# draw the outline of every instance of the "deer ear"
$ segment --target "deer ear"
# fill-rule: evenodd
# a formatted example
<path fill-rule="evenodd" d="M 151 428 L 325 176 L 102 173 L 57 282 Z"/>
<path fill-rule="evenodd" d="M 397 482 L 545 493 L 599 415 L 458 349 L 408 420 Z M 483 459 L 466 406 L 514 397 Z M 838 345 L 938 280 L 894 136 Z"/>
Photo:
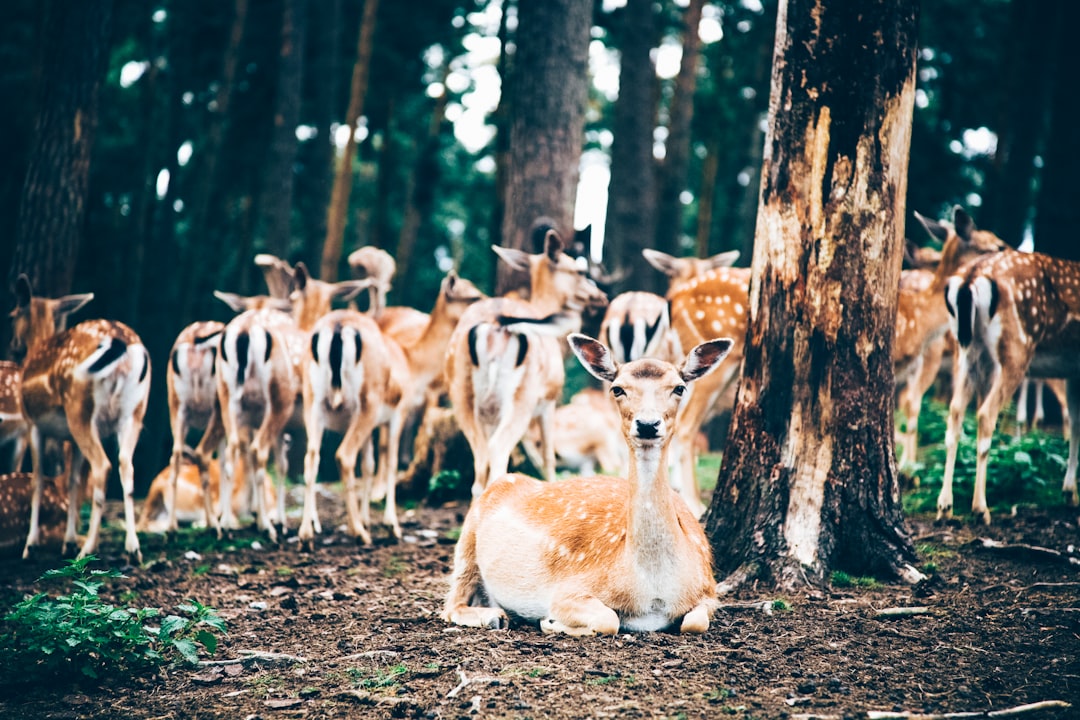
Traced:
<path fill-rule="evenodd" d="M 244 312 L 247 308 L 248 304 L 247 299 L 243 296 L 233 293 L 216 290 L 213 293 L 215 297 L 223 302 L 236 312 Z"/>
<path fill-rule="evenodd" d="M 594 339 L 579 333 L 573 333 L 568 336 L 568 341 L 572 350 L 586 370 L 595 377 L 603 381 L 612 382 L 616 378 L 617 370 L 608 348 L 598 341 Z"/>
<path fill-rule="evenodd" d="M 53 311 L 55 316 L 60 317 L 68 315 L 76 311 L 95 298 L 93 293 L 69 295 L 59 298 L 55 301 L 57 303 Z"/>
<path fill-rule="evenodd" d="M 372 281 L 369 279 L 344 281 L 334 284 L 332 292 L 332 298 L 339 301 L 349 301 L 356 297 L 359 293 L 372 285 Z"/>
<path fill-rule="evenodd" d="M 666 275 L 673 277 L 678 276 L 677 262 L 677 258 L 657 250 L 647 248 L 642 250 L 642 254 L 648 263 L 653 267 Z"/>
<path fill-rule="evenodd" d="M 957 235 L 966 242 L 970 242 L 973 232 L 977 229 L 973 220 L 961 207 L 957 206 L 954 209 L 954 215 L 953 222 Z"/>
<path fill-rule="evenodd" d="M 563 244 L 557 232 L 553 229 L 549 229 L 545 237 L 545 246 L 544 251 L 548 258 L 553 262 L 557 261 L 560 254 L 563 248 Z"/>
<path fill-rule="evenodd" d="M 310 278 L 306 265 L 301 261 L 296 264 L 293 274 L 296 287 L 301 291 L 305 290 L 307 283 Z"/>
<path fill-rule="evenodd" d="M 709 267 L 713 268 L 730 267 L 737 261 L 741 254 L 739 250 L 730 251 L 719 253 L 708 258 Z"/>
<path fill-rule="evenodd" d="M 936 220 L 924 216 L 917 212 L 914 212 L 914 215 L 926 231 L 934 238 L 939 241 L 944 243 L 948 239 L 949 229 L 946 225 Z"/>
<path fill-rule="evenodd" d="M 18 276 L 15 284 L 14 291 L 18 308 L 25 308 L 29 306 L 33 296 L 31 283 L 28 276 L 23 273 Z"/>
<path fill-rule="evenodd" d="M 684 381 L 689 382 L 704 376 L 716 368 L 729 352 L 733 344 L 732 339 L 722 338 L 700 344 L 691 350 L 681 370 L 681 376 Z"/>
<path fill-rule="evenodd" d="M 493 245 L 492 249 L 498 256 L 501 259 L 514 269 L 528 272 L 530 268 L 529 261 L 530 255 L 519 249 L 513 248 L 507 248 Z"/>

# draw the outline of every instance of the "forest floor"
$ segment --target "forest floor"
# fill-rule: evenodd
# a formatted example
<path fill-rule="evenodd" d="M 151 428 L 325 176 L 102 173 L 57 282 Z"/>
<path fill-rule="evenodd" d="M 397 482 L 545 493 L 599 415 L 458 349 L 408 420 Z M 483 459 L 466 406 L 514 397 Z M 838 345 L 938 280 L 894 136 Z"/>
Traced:
<path fill-rule="evenodd" d="M 1075 556 L 1080 537 L 1076 510 L 1022 509 L 1016 517 L 997 517 L 990 528 L 958 521 L 940 525 L 920 516 L 908 520 L 929 580 L 920 586 L 885 585 L 857 577 L 828 591 L 783 596 L 750 587 L 725 600 L 703 637 L 662 633 L 583 639 L 542 635 L 536 626 L 520 625 L 499 632 L 447 626 L 439 617 L 463 506 L 410 510 L 404 517 L 405 542 L 358 548 L 340 529 L 328 531 L 314 553 L 302 553 L 294 542 L 273 547 L 250 529 L 220 543 L 201 531 L 187 531 L 169 546 L 156 536 L 143 537 L 145 563 L 101 590 L 110 602 L 170 609 L 189 597 L 218 609 L 229 628 L 214 659 L 239 659 L 249 650 L 265 656 L 233 664 L 170 668 L 158 677 L 109 677 L 98 685 L 43 684 L 0 687 L 0 718 L 331 718 L 354 717 L 482 718 L 574 718 L 597 717 L 697 718 L 866 717 L 868 711 L 935 713 L 996 710 L 1053 699 L 1072 703 L 1072 708 L 1036 712 L 1027 717 L 1054 718 L 1080 717 L 1080 567 L 1022 550 L 984 550 L 979 538 L 1045 547 Z M 44 551 L 28 562 L 10 557 L 0 559 L 0 609 L 41 588 L 35 580 L 60 562 L 56 554 Z M 116 520 L 101 549 L 102 565 L 123 566 Z M 886 616 L 882 608 L 927 607 L 925 614 Z M 323 511 L 342 517 L 340 504 L 323 501 Z"/>

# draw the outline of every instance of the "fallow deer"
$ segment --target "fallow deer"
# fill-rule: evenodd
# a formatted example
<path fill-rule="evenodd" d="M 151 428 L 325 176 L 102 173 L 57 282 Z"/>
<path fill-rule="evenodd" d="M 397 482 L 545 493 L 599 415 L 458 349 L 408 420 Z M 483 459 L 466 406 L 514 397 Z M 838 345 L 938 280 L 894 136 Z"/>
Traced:
<path fill-rule="evenodd" d="M 730 337 L 733 342 L 728 361 L 721 372 L 711 374 L 696 384 L 682 410 L 671 452 L 673 466 L 672 481 L 696 516 L 700 517 L 705 509 L 701 500 L 695 477 L 694 443 L 705 422 L 721 410 L 720 399 L 733 391 L 740 375 L 746 332 L 749 303 L 750 269 L 727 267 L 739 253 L 723 253 L 708 259 L 676 258 L 647 248 L 642 253 L 653 266 L 671 277 L 668 294 L 670 322 L 681 347 L 691 347 L 711 337 Z"/>
<path fill-rule="evenodd" d="M 717 601 L 709 544 L 702 528 L 684 502 L 668 485 L 666 454 L 673 436 L 673 427 L 688 384 L 714 370 L 730 349 L 730 339 L 711 340 L 693 348 L 681 366 L 646 358 L 617 366 L 604 344 L 575 333 L 568 338 L 574 352 L 590 374 L 609 384 L 619 409 L 622 431 L 631 456 L 629 478 L 580 477 L 549 484 L 513 473 L 494 480 L 470 506 L 456 547 L 451 584 L 442 615 L 446 621 L 470 627 L 507 628 L 509 614 L 539 623 L 542 632 L 575 635 L 614 634 L 621 630 L 653 631 L 675 626 L 682 632 L 705 633 Z"/>
<path fill-rule="evenodd" d="M 139 542 L 135 532 L 133 455 L 147 406 L 150 384 L 150 357 L 137 334 L 121 322 L 91 319 L 66 330 L 59 330 L 65 317 L 92 299 L 93 294 L 73 295 L 57 299 L 34 298 L 28 277 L 21 275 L 16 284 L 17 307 L 12 314 L 14 320 L 13 347 L 17 355 L 25 350 L 21 389 L 24 413 L 31 425 L 30 446 L 34 477 L 29 530 L 24 553 L 25 558 L 39 542 L 39 519 L 44 482 L 43 455 L 45 439 L 73 440 L 77 453 L 69 475 L 69 497 L 76 497 L 77 478 L 83 459 L 90 463 L 89 493 L 92 503 L 89 530 L 78 556 L 83 557 L 96 550 L 104 508 L 106 483 L 111 466 L 101 439 L 116 435 L 126 526 L 125 549 L 129 556 L 141 562 Z M 70 501 L 64 541 L 65 551 L 77 543 L 78 504 Z"/>
<path fill-rule="evenodd" d="M 913 466 L 916 457 L 918 434 L 918 417 L 923 397 L 937 376 L 947 342 L 945 338 L 949 325 L 944 290 L 949 277 L 983 254 L 1001 251 L 1007 247 L 995 234 L 977 228 L 969 215 L 959 207 L 954 207 L 952 222 L 931 220 L 915 212 L 916 217 L 929 234 L 943 243 L 936 269 L 927 277 L 928 270 L 904 271 L 899 292 L 893 355 L 896 384 L 899 389 L 899 408 L 906 421 L 905 430 L 899 434 L 898 443 L 902 449 L 901 459 L 904 466 Z"/>
<path fill-rule="evenodd" d="M 399 347 L 387 341 L 372 318 L 356 311 L 338 310 L 325 315 L 313 327 L 303 375 L 304 419 L 308 440 L 304 471 L 306 491 L 303 514 L 298 535 L 305 547 L 311 547 L 316 530 L 317 514 L 315 490 L 320 460 L 321 439 L 327 428 L 343 434 L 336 456 L 341 482 L 345 485 L 348 533 L 370 545 L 371 540 L 368 518 L 373 460 L 371 450 L 372 434 L 377 426 L 386 425 L 388 437 L 387 457 L 396 457 L 396 439 L 400 434 L 400 403 L 403 391 L 392 367 L 405 361 Z M 400 533 L 392 491 L 388 491 L 384 518 L 399 538 Z M 358 500 L 355 468 L 358 455 L 364 450 L 364 487 Z"/>
<path fill-rule="evenodd" d="M 352 252 L 348 257 L 347 261 L 355 278 L 370 280 L 368 311 L 372 316 L 378 319 L 387 307 L 387 296 L 392 287 L 392 279 L 396 271 L 396 264 L 392 256 L 384 250 L 371 246 L 364 246 Z"/>
<path fill-rule="evenodd" d="M 554 480 L 555 458 L 551 441 L 553 413 L 564 383 L 563 355 L 556 337 L 535 335 L 526 330 L 506 328 L 498 324 L 500 315 L 539 319 L 565 311 L 569 327 L 580 326 L 580 312 L 587 306 L 607 299 L 572 258 L 562 252 L 562 243 L 554 230 L 547 234 L 545 252 L 532 255 L 513 249 L 492 247 L 501 259 L 517 269 L 530 272 L 531 290 L 529 301 L 501 298 L 477 301 L 464 314 L 450 339 L 445 369 L 452 407 L 473 453 L 475 469 L 474 495 L 479 495 L 490 479 L 507 471 L 511 451 L 523 436 L 534 417 L 539 419 L 544 478 Z"/>
<path fill-rule="evenodd" d="M 10 472 L 21 472 L 29 436 L 30 426 L 22 411 L 21 392 L 21 370 L 17 363 L 6 361 L 0 361 L 0 447 L 11 447 Z"/>
<path fill-rule="evenodd" d="M 553 425 L 553 443 L 555 450 L 557 467 L 569 469 L 579 475 L 593 475 L 600 469 L 609 473 L 624 473 L 627 462 L 625 447 L 618 425 L 618 415 L 612 399 L 604 391 L 589 387 L 577 392 L 567 404 L 558 406 L 555 411 Z M 542 459 L 537 449 L 538 435 L 534 426 L 522 441 L 522 446 L 530 460 L 538 467 L 542 467 Z"/>
<path fill-rule="evenodd" d="M 172 496 L 177 496 L 177 482 L 181 473 L 188 433 L 193 429 L 203 432 L 193 452 L 196 464 L 200 468 L 201 488 L 207 525 L 217 529 L 218 519 L 212 504 L 209 486 L 212 481 L 209 465 L 214 451 L 219 450 L 225 440 L 215 377 L 216 359 L 224 324 L 216 321 L 202 321 L 193 323 L 182 330 L 171 349 L 167 371 L 168 401 L 173 442 L 169 468 L 170 477 L 169 485 Z M 174 531 L 179 527 L 175 513 L 177 504 L 170 504 L 166 531 Z"/>
<path fill-rule="evenodd" d="M 1040 254 L 1006 250 L 978 260 L 963 273 L 950 277 L 945 291 L 952 329 L 960 345 L 954 363 L 954 385 L 946 432 L 946 468 L 937 504 L 939 517 L 952 517 L 955 465 L 964 412 L 973 394 L 977 401 L 977 462 L 972 511 L 988 524 L 992 520 L 986 499 L 987 464 L 994 430 L 1001 408 L 1013 395 L 1025 376 L 1065 378 L 1068 410 L 1071 417 L 1080 417 L 1080 321 L 1080 264 Z M 1080 447 L 1080 422 L 1071 424 L 1069 457 L 1062 490 L 1069 504 L 1076 505 L 1078 501 L 1076 479 L 1078 451 Z"/>
<path fill-rule="evenodd" d="M 22 472 L 0 474 L 0 553 L 6 554 L 17 549 L 25 540 L 30 527 L 28 522 L 34 490 L 33 474 Z M 39 536 L 43 544 L 58 542 L 63 538 L 68 510 L 67 479 L 61 475 L 46 479 L 42 492 L 39 511 Z"/>
<path fill-rule="evenodd" d="M 612 299 L 605 313 L 600 330 L 601 339 L 610 349 L 617 364 L 644 357 L 652 357 L 673 362 L 682 357 L 677 336 L 671 331 L 668 303 L 663 297 L 649 292 L 631 291 L 622 293 Z"/>
<path fill-rule="evenodd" d="M 1048 378 L 1039 379 L 1026 379 L 1021 384 L 1017 402 L 1016 433 L 1018 438 L 1023 430 L 1029 427 L 1028 408 L 1028 390 L 1030 389 L 1034 398 L 1034 406 L 1030 424 L 1030 429 L 1036 429 L 1041 426 L 1045 419 L 1045 408 L 1043 400 L 1044 390 L 1049 390 L 1055 397 L 1061 409 L 1062 424 L 1067 438 L 1070 432 L 1070 420 L 1067 404 L 1067 394 L 1064 380 Z"/>

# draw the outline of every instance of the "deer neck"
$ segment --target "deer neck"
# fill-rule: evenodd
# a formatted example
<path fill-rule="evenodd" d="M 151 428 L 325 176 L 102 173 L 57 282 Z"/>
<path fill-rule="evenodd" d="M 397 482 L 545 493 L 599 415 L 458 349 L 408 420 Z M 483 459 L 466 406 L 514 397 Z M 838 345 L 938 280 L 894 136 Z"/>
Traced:
<path fill-rule="evenodd" d="M 419 375 L 432 376 L 425 378 L 430 381 L 443 367 L 445 353 L 456 324 L 450 321 L 444 299 L 441 295 L 429 317 L 428 321 L 416 342 L 411 345 L 402 347 L 409 361 L 410 367 Z"/>
<path fill-rule="evenodd" d="M 629 479 L 631 485 L 630 528 L 630 544 L 641 563 L 647 564 L 664 562 L 677 547 L 672 538 L 678 525 L 677 515 L 674 504 L 674 493 L 669 486 L 667 467 L 667 455 L 668 441 L 661 445 L 631 447 L 631 457 Z"/>

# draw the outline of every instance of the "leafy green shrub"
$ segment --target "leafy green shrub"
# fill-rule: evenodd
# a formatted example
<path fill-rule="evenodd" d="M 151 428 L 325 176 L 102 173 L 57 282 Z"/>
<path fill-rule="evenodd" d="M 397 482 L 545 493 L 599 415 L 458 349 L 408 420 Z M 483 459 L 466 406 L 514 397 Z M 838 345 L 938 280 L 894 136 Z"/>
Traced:
<path fill-rule="evenodd" d="M 1033 431 L 1027 432 L 1019 439 L 1000 430 L 1001 422 L 993 435 L 987 474 L 987 499 L 993 509 L 999 509 L 1022 503 L 1044 505 L 1061 503 L 1060 486 L 1067 462 L 1068 444 L 1060 435 Z M 946 454 L 944 439 L 949 407 L 942 403 L 928 400 L 923 405 L 919 430 L 922 462 L 916 466 L 915 475 L 920 478 L 921 484 L 918 490 L 905 498 L 905 508 L 910 512 L 928 512 L 936 509 L 936 500 L 944 474 Z M 954 482 L 954 507 L 961 509 L 970 506 L 977 460 L 975 416 L 968 412 L 963 422 L 963 436 L 958 446 Z M 1001 412 L 1001 418 L 1010 417 L 1011 405 Z"/>
<path fill-rule="evenodd" d="M 94 556 L 69 561 L 65 567 L 48 571 L 38 581 L 65 579 L 71 586 L 70 592 L 53 598 L 43 591 L 20 601 L 5 617 L 0 643 L 6 650 L 0 658 L 0 674 L 9 682 L 29 682 L 49 678 L 98 678 L 110 674 L 136 674 L 150 671 L 169 661 L 198 662 L 199 646 L 211 654 L 216 650 L 217 639 L 213 631 L 225 633 L 225 624 L 213 609 L 190 600 L 176 608 L 183 615 L 167 615 L 156 630 L 147 625 L 147 621 L 162 616 L 158 608 L 123 608 L 106 603 L 98 595 L 104 581 L 125 577 L 116 570 L 96 570 L 88 568 Z"/>

